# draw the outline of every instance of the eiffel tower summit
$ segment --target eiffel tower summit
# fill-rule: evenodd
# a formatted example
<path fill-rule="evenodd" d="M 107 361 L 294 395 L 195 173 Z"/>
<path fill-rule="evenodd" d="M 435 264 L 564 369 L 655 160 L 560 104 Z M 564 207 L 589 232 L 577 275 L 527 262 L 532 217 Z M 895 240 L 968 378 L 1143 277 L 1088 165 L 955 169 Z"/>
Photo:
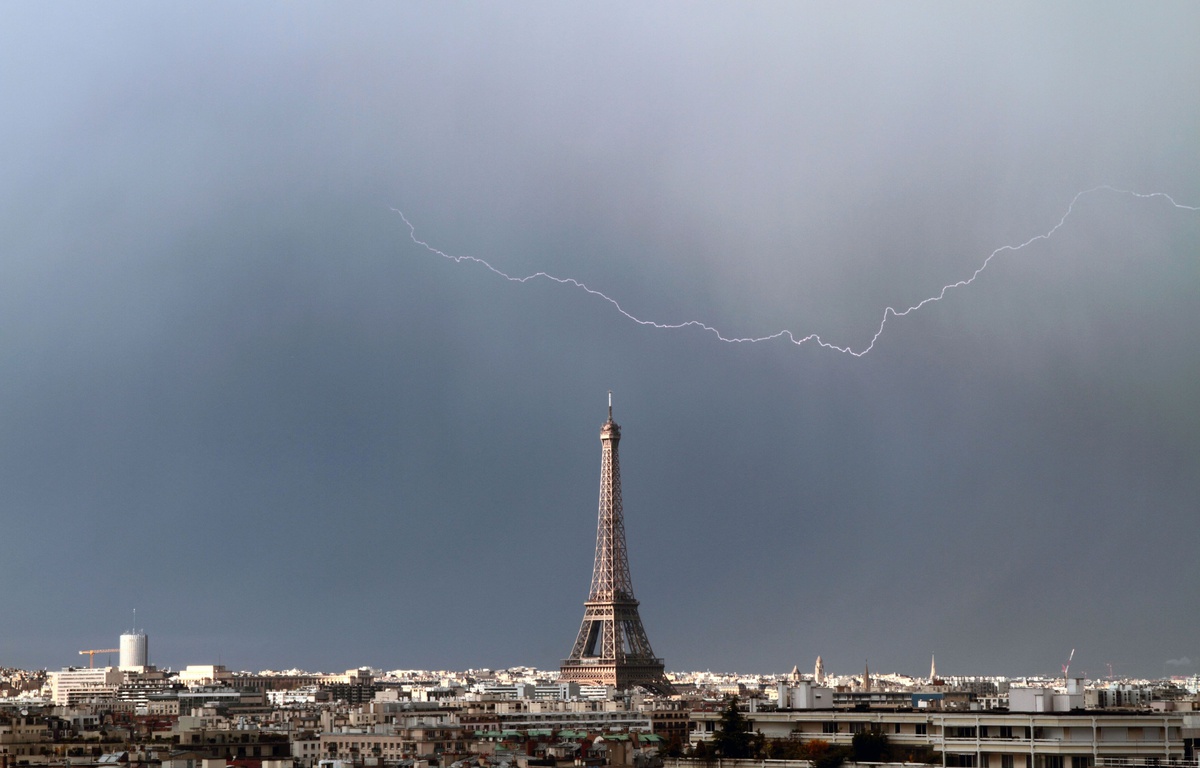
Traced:
<path fill-rule="evenodd" d="M 618 451 L 621 430 L 612 417 L 612 396 L 609 392 L 608 419 L 600 431 L 602 451 L 598 523 L 594 567 L 590 590 L 578 636 L 569 657 L 562 662 L 559 681 L 609 685 L 621 690 L 639 686 L 661 693 L 674 692 L 664 675 L 664 661 L 654 655 L 638 612 L 639 603 L 634 597 L 627 554 L 623 518 Z"/>

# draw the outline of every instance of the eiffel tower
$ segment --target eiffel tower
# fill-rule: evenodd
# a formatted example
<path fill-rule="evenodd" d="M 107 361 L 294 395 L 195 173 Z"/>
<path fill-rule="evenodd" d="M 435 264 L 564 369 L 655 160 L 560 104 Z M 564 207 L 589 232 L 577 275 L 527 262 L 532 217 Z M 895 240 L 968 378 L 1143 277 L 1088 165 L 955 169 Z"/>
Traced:
<path fill-rule="evenodd" d="M 622 691 L 637 685 L 666 695 L 674 692 L 664 675 L 664 661 L 654 655 L 638 612 L 639 603 L 634 597 L 627 554 L 623 520 L 618 452 L 620 428 L 612 419 L 612 400 L 610 391 L 607 422 L 601 428 L 602 456 L 598 522 L 594 570 L 581 628 L 569 657 L 562 662 L 559 681 L 611 685 Z"/>

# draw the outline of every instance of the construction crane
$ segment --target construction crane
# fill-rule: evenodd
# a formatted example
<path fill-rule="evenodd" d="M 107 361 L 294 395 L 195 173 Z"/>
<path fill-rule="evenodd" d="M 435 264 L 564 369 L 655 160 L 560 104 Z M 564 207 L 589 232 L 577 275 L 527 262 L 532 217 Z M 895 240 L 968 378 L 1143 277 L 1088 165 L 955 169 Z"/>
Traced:
<path fill-rule="evenodd" d="M 1064 683 L 1065 684 L 1069 676 L 1069 668 L 1075 652 L 1075 648 L 1072 648 L 1069 656 L 1066 663 L 1062 668 Z"/>
<path fill-rule="evenodd" d="M 119 653 L 121 649 L 91 649 L 87 650 L 78 651 L 80 655 L 89 655 L 89 668 L 94 668 L 94 655 L 100 653 Z"/>

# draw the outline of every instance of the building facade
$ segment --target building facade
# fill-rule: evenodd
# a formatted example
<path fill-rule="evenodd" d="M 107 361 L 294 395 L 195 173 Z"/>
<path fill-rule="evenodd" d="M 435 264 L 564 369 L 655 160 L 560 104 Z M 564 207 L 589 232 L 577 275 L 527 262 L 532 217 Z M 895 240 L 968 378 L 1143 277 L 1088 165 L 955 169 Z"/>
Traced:
<path fill-rule="evenodd" d="M 1097 768 L 1105 766 L 1163 766 L 1195 760 L 1193 735 L 1200 736 L 1200 716 L 1188 713 L 1085 711 L 1045 713 L 1027 712 L 939 712 L 882 709 L 865 711 L 805 710 L 750 713 L 751 729 L 771 738 L 825 741 L 848 746 L 857 733 L 872 731 L 884 734 L 902 759 L 906 748 L 915 753 L 931 749 L 941 755 L 941 765 L 956 768 Z M 717 728 L 720 712 L 692 712 L 690 738 L 693 743 L 710 739 Z"/>

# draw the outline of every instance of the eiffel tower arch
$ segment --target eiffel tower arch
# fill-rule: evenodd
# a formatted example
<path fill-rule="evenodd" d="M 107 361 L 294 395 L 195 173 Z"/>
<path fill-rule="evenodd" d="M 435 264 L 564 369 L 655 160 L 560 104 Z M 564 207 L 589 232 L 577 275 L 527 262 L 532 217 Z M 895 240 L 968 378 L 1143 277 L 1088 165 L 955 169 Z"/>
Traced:
<path fill-rule="evenodd" d="M 613 420 L 610 392 L 607 422 L 602 426 L 600 437 L 602 448 L 601 477 L 595 559 L 591 586 L 578 636 L 568 658 L 563 660 L 559 681 L 611 685 L 623 691 L 636 685 L 662 693 L 674 692 L 664 675 L 664 660 L 654 655 L 638 612 L 639 603 L 634 597 L 627 553 L 623 518 L 618 451 L 620 428 Z"/>

